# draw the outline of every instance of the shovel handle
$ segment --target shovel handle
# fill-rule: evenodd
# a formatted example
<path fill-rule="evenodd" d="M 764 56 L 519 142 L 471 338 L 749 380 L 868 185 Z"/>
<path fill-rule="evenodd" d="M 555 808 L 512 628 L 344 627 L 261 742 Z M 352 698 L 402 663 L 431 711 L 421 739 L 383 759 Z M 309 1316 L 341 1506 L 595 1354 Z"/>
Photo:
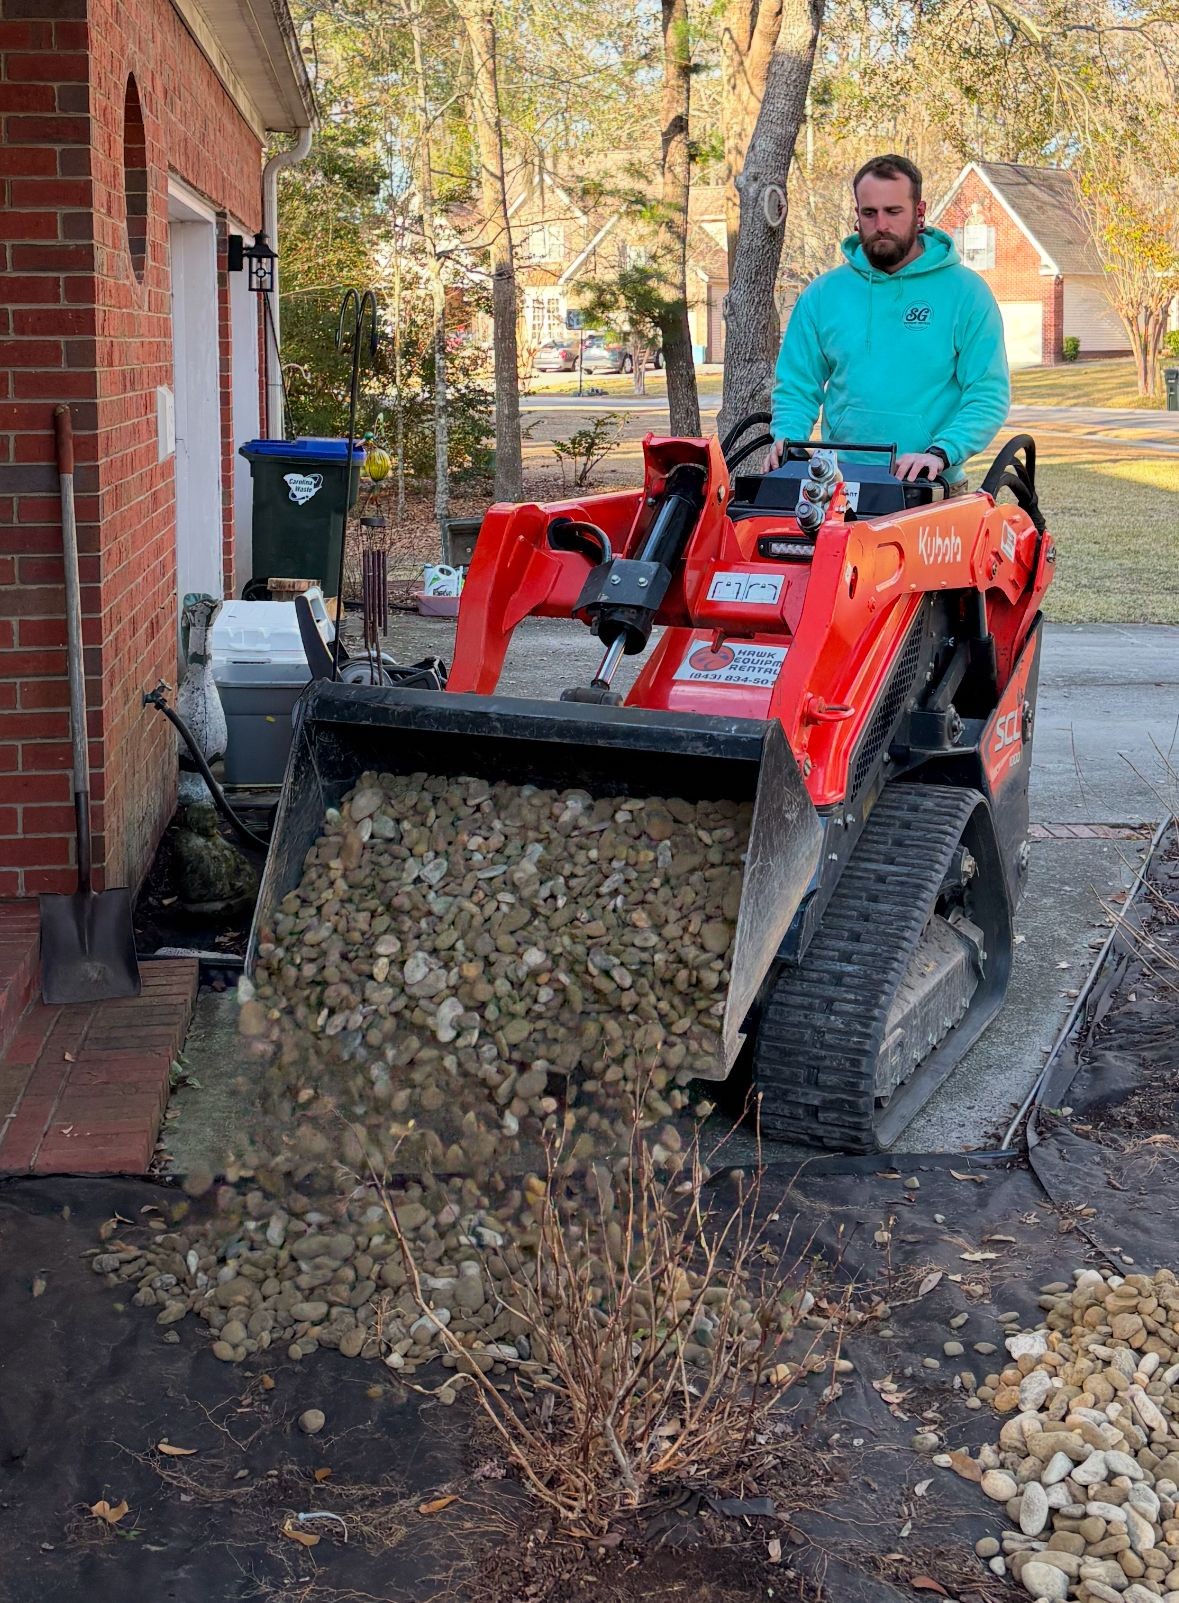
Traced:
<path fill-rule="evenodd" d="M 91 879 L 90 784 L 87 737 L 87 715 L 83 644 L 81 594 L 73 482 L 74 454 L 71 417 L 67 406 L 59 405 L 54 412 L 57 460 L 61 482 L 64 581 L 67 634 L 67 662 L 73 759 L 73 785 L 76 821 L 79 891 L 89 892 Z"/>
<path fill-rule="evenodd" d="M 60 405 L 55 408 L 54 415 L 57 465 L 60 476 L 72 476 L 74 472 L 74 447 L 71 416 L 68 406 Z"/>

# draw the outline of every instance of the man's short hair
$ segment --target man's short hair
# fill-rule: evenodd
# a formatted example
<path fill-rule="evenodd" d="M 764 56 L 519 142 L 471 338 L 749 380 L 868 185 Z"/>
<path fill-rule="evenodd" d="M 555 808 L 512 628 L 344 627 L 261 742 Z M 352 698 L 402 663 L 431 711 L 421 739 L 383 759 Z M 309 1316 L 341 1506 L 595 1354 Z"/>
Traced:
<path fill-rule="evenodd" d="M 920 169 L 906 157 L 896 154 L 886 154 L 870 159 L 860 168 L 853 179 L 853 193 L 857 192 L 860 181 L 869 176 L 890 179 L 904 177 L 910 180 L 914 201 L 920 201 L 922 193 L 922 175 Z"/>

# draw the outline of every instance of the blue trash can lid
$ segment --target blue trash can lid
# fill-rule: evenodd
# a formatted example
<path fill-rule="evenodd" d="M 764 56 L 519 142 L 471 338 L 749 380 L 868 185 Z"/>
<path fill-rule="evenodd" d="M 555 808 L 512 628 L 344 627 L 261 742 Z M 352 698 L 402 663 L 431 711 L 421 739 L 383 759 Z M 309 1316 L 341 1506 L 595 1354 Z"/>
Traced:
<path fill-rule="evenodd" d="M 268 439 L 259 439 L 246 442 L 239 448 L 239 453 L 246 457 L 278 457 L 294 460 L 344 462 L 348 454 L 348 441 L 342 438 L 304 436 L 292 441 Z M 364 445 L 353 443 L 352 461 L 362 461 L 364 457 Z"/>

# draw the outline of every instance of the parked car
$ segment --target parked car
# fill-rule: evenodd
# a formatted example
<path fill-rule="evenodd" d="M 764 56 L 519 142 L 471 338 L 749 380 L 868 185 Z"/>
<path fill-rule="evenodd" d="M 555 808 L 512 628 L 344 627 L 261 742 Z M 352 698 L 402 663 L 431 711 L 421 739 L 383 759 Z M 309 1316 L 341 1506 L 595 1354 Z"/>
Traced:
<path fill-rule="evenodd" d="M 536 372 L 571 372 L 576 370 L 579 355 L 577 342 L 565 342 L 551 339 L 539 347 L 534 358 L 533 367 Z"/>
<path fill-rule="evenodd" d="M 611 373 L 632 373 L 634 365 L 633 357 L 629 346 L 600 334 L 590 334 L 585 337 L 582 365 L 584 372 Z M 658 369 L 662 367 L 662 351 L 657 348 L 647 353 L 646 364 L 648 368 Z"/>

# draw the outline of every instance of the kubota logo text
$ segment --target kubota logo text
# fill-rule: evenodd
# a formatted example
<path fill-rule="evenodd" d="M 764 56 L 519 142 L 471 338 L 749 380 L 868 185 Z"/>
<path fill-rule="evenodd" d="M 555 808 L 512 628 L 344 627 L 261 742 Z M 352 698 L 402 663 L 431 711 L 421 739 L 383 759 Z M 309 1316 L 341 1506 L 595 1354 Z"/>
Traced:
<path fill-rule="evenodd" d="M 918 548 L 921 559 L 929 565 L 954 562 L 962 559 L 962 543 L 960 537 L 953 533 L 945 535 L 923 528 L 918 533 Z"/>

